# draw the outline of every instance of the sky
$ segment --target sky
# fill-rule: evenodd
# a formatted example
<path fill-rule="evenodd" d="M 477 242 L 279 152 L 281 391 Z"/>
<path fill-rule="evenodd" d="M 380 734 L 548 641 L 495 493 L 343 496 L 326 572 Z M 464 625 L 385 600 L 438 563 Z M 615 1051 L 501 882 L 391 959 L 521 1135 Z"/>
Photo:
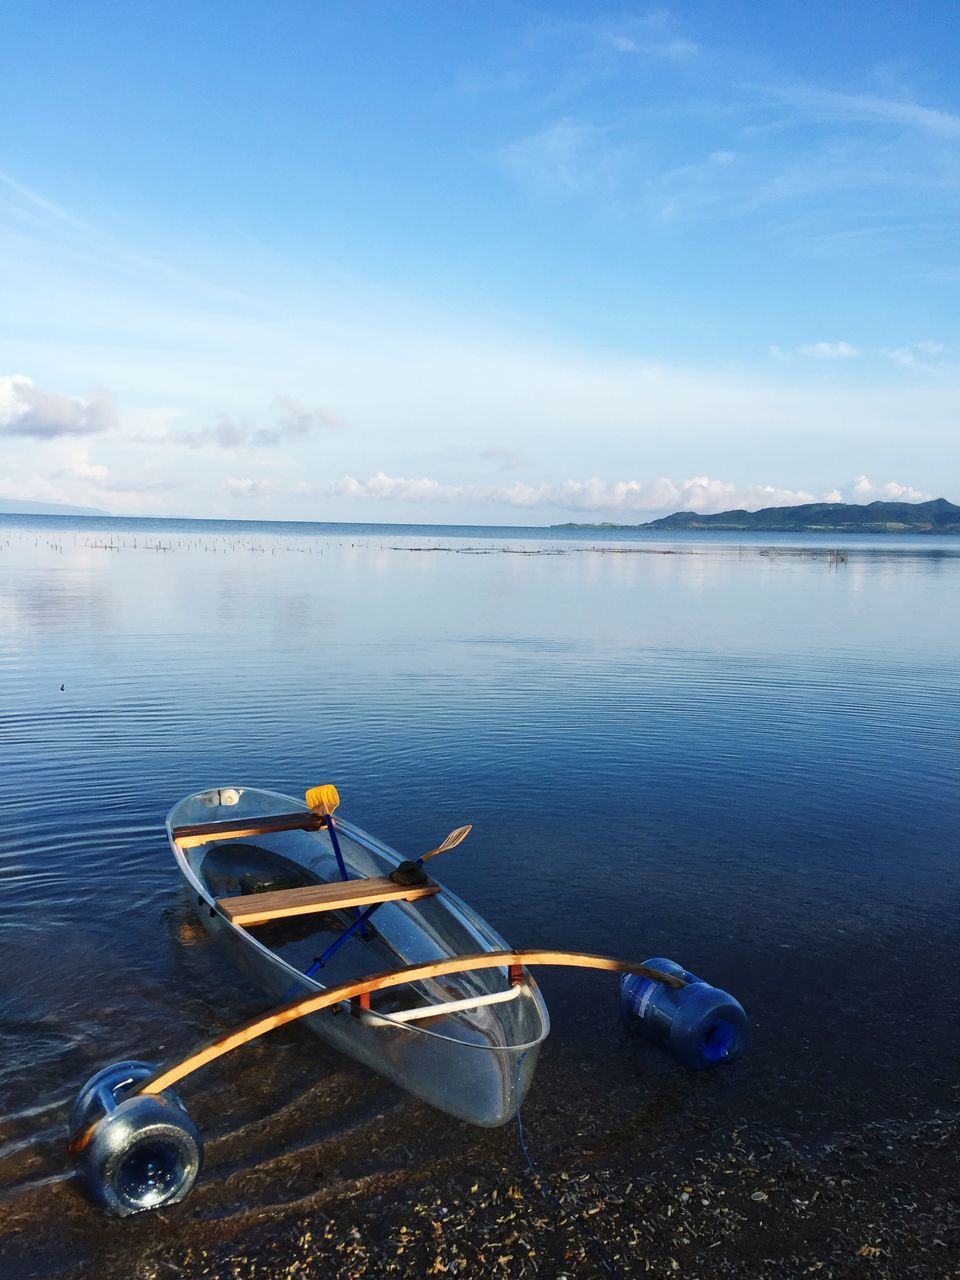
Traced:
<path fill-rule="evenodd" d="M 690 0 L 672 7 L 460 0 L 243 0 L 163 3 L 0 3 L 0 497 L 95 506 L 119 515 L 533 525 L 572 520 L 634 522 L 680 509 L 704 512 L 817 500 L 960 498 L 960 23 L 955 2 Z"/>

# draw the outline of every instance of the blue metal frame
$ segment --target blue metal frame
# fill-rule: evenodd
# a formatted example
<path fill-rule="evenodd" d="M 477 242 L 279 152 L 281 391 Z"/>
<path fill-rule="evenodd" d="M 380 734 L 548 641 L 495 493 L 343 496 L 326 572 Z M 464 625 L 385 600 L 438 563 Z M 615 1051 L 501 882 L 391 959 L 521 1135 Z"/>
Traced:
<path fill-rule="evenodd" d="M 322 954 L 321 956 L 314 960 L 305 972 L 305 976 L 310 977 L 327 963 L 331 957 L 353 934 L 359 930 L 383 903 L 374 903 L 363 911 L 350 925 L 346 927 Z"/>
<path fill-rule="evenodd" d="M 351 936 L 365 925 L 367 921 L 383 903 L 377 902 L 367 908 L 348 926 L 342 932 L 330 945 L 304 972 L 304 976 L 311 977 L 328 962 L 328 961 Z M 415 861 L 415 865 L 422 866 L 424 859 L 421 857 Z M 342 867 L 342 860 L 339 856 L 339 847 L 335 844 L 335 850 L 338 854 L 338 860 Z M 333 829 L 331 825 L 330 829 L 333 840 Z"/>
<path fill-rule="evenodd" d="M 350 879 L 346 868 L 332 816 L 332 815 L 326 817 L 326 824 L 330 837 L 333 850 L 341 877 L 345 881 Z"/>

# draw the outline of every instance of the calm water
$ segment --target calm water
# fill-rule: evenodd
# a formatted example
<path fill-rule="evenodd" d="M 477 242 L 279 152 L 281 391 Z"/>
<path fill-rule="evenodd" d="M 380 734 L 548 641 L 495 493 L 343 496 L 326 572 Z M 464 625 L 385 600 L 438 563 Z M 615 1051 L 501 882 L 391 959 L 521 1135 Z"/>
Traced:
<path fill-rule="evenodd" d="M 541 979 L 555 1024 L 530 1101 L 585 1099 L 633 1109 L 652 1100 L 817 1141 L 856 1126 L 957 1107 L 960 917 L 957 869 L 960 583 L 959 544 L 921 539 L 624 539 L 624 535 L 346 526 L 229 526 L 183 522 L 0 519 L 0 920 L 4 950 L 0 1016 L 0 1198 L 16 1212 L 39 1214 L 64 1195 L 63 1124 L 75 1088 L 103 1062 L 129 1055 L 162 1060 L 247 1017 L 263 1003 L 195 930 L 161 827 L 166 810 L 183 795 L 204 786 L 247 784 L 298 794 L 309 784 L 336 781 L 345 815 L 414 857 L 464 821 L 476 830 L 436 871 L 514 943 L 672 957 L 739 996 L 751 1015 L 754 1039 L 746 1062 L 691 1081 L 619 1032 L 612 978 L 550 972 Z M 391 1087 L 293 1032 L 197 1079 L 190 1098 L 226 1144 L 249 1116 L 288 1101 L 317 1079 L 336 1080 L 339 1110 L 400 1108 Z"/>

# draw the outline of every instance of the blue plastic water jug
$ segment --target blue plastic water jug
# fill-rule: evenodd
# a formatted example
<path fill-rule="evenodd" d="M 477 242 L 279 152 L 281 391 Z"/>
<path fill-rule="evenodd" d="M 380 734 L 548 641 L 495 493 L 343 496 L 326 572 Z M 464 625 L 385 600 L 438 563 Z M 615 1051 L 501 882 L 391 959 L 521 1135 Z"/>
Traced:
<path fill-rule="evenodd" d="M 689 984 L 681 988 L 673 988 L 649 978 L 628 974 L 621 979 L 621 1015 L 625 1021 L 638 1027 L 644 1035 L 685 1067 L 704 1070 L 741 1057 L 747 1042 L 747 1019 L 744 1009 L 731 995 L 708 984 L 669 959 L 658 957 L 645 962 L 646 966 L 685 980 Z"/>

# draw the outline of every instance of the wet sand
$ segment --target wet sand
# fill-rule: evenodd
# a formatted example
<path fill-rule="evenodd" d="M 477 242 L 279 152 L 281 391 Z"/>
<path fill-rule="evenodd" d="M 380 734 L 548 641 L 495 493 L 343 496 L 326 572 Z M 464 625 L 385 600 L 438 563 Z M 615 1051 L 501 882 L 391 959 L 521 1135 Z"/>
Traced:
<path fill-rule="evenodd" d="M 514 1126 L 488 1132 L 451 1121 L 331 1053 L 319 1081 L 311 1042 L 291 1034 L 273 1055 L 260 1048 L 188 1101 L 207 1139 L 207 1167 L 189 1199 L 165 1212 L 119 1221 L 107 1219 L 86 1202 L 75 1179 L 62 1177 L 65 1161 L 58 1119 L 45 1144 L 26 1147 L 18 1170 L 9 1156 L 3 1168 L 15 1181 L 0 1198 L 0 1276 L 36 1280 L 164 1280 L 169 1277 L 469 1277 L 794 1277 L 952 1277 L 960 1275 L 960 1123 L 955 1116 L 869 1127 L 812 1147 L 715 1114 L 713 1078 L 671 1071 L 648 1096 L 621 1087 L 606 1093 L 598 1079 L 570 1079 L 558 1054 L 540 1072 L 523 1112 L 526 1143 L 541 1178 L 530 1174 Z"/>

